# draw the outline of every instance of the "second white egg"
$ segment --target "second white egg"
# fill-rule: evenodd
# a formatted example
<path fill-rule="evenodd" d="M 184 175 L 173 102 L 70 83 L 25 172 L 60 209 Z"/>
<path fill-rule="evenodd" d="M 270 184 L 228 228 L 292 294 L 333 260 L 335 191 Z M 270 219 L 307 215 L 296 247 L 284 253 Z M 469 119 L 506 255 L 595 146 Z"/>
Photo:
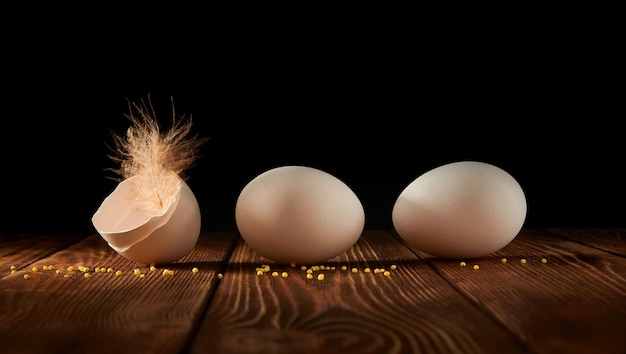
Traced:
<path fill-rule="evenodd" d="M 409 244 L 432 255 L 447 258 L 473 258 L 485 256 L 501 249 L 513 240 L 522 228 L 526 217 L 527 207 L 524 191 L 514 177 L 499 167 L 479 161 L 460 161 L 442 165 L 424 173 L 409 184 L 400 194 L 393 208 L 392 215 L 393 224 L 397 233 Z"/>
<path fill-rule="evenodd" d="M 365 213 L 361 202 L 351 188 L 338 178 L 322 170 L 305 166 L 290 165 L 274 168 L 258 175 L 243 188 L 236 202 L 235 213 L 236 224 L 242 237 L 248 245 L 260 255 L 279 263 L 314 264 L 336 256 L 352 247 L 358 240 L 363 231 L 365 223 Z"/>

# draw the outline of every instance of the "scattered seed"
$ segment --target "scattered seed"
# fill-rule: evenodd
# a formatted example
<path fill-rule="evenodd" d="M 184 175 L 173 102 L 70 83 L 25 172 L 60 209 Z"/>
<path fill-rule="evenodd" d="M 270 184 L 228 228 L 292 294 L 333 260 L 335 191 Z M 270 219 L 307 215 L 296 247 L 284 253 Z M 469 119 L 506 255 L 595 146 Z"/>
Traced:
<path fill-rule="evenodd" d="M 542 258 L 541 261 L 541 263 L 545 263 L 543 264 L 547 263 L 547 259 L 546 258 Z"/>
<path fill-rule="evenodd" d="M 287 278 L 288 277 L 288 273 L 286 272 L 282 272 L 281 275 L 283 278 Z"/>
<path fill-rule="evenodd" d="M 461 267 L 465 267 L 466 266 L 466 262 L 462 261 L 461 260 L 460 265 Z"/>
<path fill-rule="evenodd" d="M 526 259 L 521 259 L 520 262 L 522 264 L 526 264 L 527 263 Z"/>
<path fill-rule="evenodd" d="M 33 266 L 32 269 L 33 272 L 38 272 L 38 270 L 39 270 L 37 266 Z"/>
<path fill-rule="evenodd" d="M 325 276 L 324 273 L 319 273 L 321 274 L 318 274 L 317 278 L 319 281 L 323 280 Z"/>
<path fill-rule="evenodd" d="M 501 261 L 501 263 L 507 263 L 507 258 L 502 258 Z"/>
<path fill-rule="evenodd" d="M 24 274 L 23 278 L 24 276 L 24 279 L 29 279 L 30 277 L 30 275 L 28 274 Z"/>
<path fill-rule="evenodd" d="M 192 273 L 194 273 L 194 274 L 199 272 L 199 269 L 197 267 L 193 267 L 195 268 L 192 268 Z"/>
<path fill-rule="evenodd" d="M 473 266 L 474 271 L 475 270 L 478 270 L 479 268 L 479 264 L 478 266 L 477 264 Z"/>
<path fill-rule="evenodd" d="M 223 279 L 223 274 L 222 273 L 218 273 L 218 277 L 219 279 Z"/>

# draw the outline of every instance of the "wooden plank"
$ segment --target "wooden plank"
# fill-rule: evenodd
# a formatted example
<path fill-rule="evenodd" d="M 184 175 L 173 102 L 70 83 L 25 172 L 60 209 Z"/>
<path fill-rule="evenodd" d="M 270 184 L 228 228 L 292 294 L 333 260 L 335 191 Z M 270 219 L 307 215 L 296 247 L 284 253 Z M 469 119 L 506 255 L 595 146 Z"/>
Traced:
<path fill-rule="evenodd" d="M 12 265 L 17 269 L 22 269 L 28 265 L 38 260 L 48 256 L 77 242 L 89 236 L 88 234 L 73 233 L 75 234 L 53 234 L 47 235 L 43 234 L 33 235 L 25 235 L 21 234 L 15 235 L 0 235 L 0 278 L 10 274 Z"/>
<path fill-rule="evenodd" d="M 523 230 L 508 246 L 490 256 L 472 260 L 466 260 L 467 266 L 462 268 L 459 261 L 439 259 L 414 250 L 462 293 L 522 340 L 536 353 L 624 353 L 626 346 L 626 265 L 626 259 L 538 230 Z M 479 266 L 478 270 L 473 269 L 474 264 Z M 548 263 L 542 263 L 542 258 L 546 259 Z M 500 261 L 506 257 L 506 264 Z"/>
<path fill-rule="evenodd" d="M 241 240 L 234 251 L 225 274 L 191 347 L 192 353 L 407 353 L 520 353 L 530 352 L 523 343 L 447 283 L 426 263 L 418 258 L 387 231 L 367 231 L 350 250 L 321 264 L 335 269 L 317 270 L 313 279 L 305 278 L 306 272 L 298 267 L 276 264 L 258 255 Z M 257 276 L 256 269 L 268 264 L 271 270 Z M 390 270 L 390 277 L 375 271 L 378 267 Z M 322 272 L 326 277 L 320 281 L 315 277 Z M 279 275 L 284 271 L 289 273 L 285 279 Z M 271 276 L 272 271 L 278 271 L 279 277 Z M 352 273 L 351 268 L 356 268 L 359 273 Z M 344 264 L 349 270 L 340 270 Z M 397 265 L 397 269 L 391 270 L 391 265 Z M 364 272 L 367 266 L 372 272 Z"/>
<path fill-rule="evenodd" d="M 25 268 L 0 280 L 0 343 L 3 351 L 9 353 L 178 353 L 182 351 L 197 325 L 218 282 L 217 274 L 225 269 L 226 263 L 238 237 L 237 233 L 213 233 L 201 235 L 195 248 L 184 259 L 167 266 L 176 273 L 172 276 L 164 276 L 161 267 L 152 272 L 147 266 L 140 266 L 118 255 L 97 235 L 93 235 L 66 249 L 39 260 Z M 92 278 L 85 278 L 83 272 L 76 270 L 71 272 L 66 269 L 70 266 L 89 266 L 92 270 Z M 121 276 L 106 272 L 97 273 L 93 271 L 97 266 L 124 271 Z M 146 275 L 142 278 L 132 273 L 137 267 Z M 53 265 L 55 270 L 42 270 L 44 266 Z M 39 272 L 33 272 L 31 266 L 39 266 Z M 191 269 L 196 266 L 200 271 L 194 274 Z M 24 278 L 25 273 L 29 275 L 29 279 Z"/>
<path fill-rule="evenodd" d="M 559 229 L 551 228 L 546 230 L 559 236 L 585 244 L 589 246 L 604 250 L 611 253 L 622 256 L 626 256 L 626 229 Z"/>

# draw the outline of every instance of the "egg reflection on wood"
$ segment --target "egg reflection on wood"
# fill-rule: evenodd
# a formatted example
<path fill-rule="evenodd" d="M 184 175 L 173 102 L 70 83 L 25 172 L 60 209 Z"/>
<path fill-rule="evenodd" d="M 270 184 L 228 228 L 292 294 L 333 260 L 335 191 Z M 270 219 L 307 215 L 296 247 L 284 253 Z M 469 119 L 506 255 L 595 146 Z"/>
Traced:
<path fill-rule="evenodd" d="M 175 122 L 169 131 L 161 132 L 151 105 L 142 100 L 140 104 L 129 104 L 130 112 L 127 116 L 132 124 L 125 137 L 114 135 L 116 149 L 111 157 L 116 162 L 120 163 L 120 167 L 112 170 L 120 176 L 120 182 L 112 193 L 106 197 L 92 217 L 92 223 L 99 234 L 117 253 L 135 262 L 146 264 L 162 264 L 174 262 L 189 253 L 198 241 L 201 225 L 201 218 L 199 206 L 194 194 L 185 181 L 184 173 L 195 161 L 198 148 L 206 140 L 196 137 L 188 137 L 191 127 L 191 120 L 183 118 Z"/>
<path fill-rule="evenodd" d="M 235 216 L 237 227 L 242 237 L 248 245 L 260 255 L 280 263 L 312 264 L 324 261 L 346 251 L 356 243 L 364 229 L 365 219 L 364 208 L 355 193 L 342 181 L 329 173 L 312 167 L 291 165 L 274 168 L 262 173 L 253 179 L 242 189 L 236 203 Z"/>
<path fill-rule="evenodd" d="M 406 243 L 432 255 L 445 258 L 473 258 L 485 256 L 501 249 L 513 240 L 521 229 L 526 218 L 527 206 L 524 192 L 515 178 L 499 167 L 486 163 L 475 161 L 461 161 L 443 165 L 426 172 L 411 182 L 400 194 L 392 209 L 392 221 L 396 231 Z"/>

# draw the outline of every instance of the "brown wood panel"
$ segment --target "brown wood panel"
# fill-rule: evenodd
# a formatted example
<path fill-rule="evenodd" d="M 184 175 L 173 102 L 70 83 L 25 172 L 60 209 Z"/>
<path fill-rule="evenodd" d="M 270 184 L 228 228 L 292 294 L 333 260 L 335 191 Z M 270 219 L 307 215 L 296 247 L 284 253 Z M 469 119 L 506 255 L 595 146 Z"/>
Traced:
<path fill-rule="evenodd" d="M 89 236 L 88 234 L 51 234 L 25 235 L 20 234 L 16 235 L 0 235 L 0 278 L 5 276 L 11 274 L 10 266 L 14 266 L 18 269 L 21 269 L 42 258 L 46 257 L 75 243 Z"/>
<path fill-rule="evenodd" d="M 563 238 L 567 238 L 587 245 L 593 247 L 604 250 L 611 253 L 622 256 L 626 256 L 626 229 L 559 229 L 551 228 L 547 230 Z"/>
<path fill-rule="evenodd" d="M 472 260 L 466 260 L 467 266 L 461 268 L 460 261 L 439 259 L 415 250 L 423 259 L 434 267 L 438 273 L 468 298 L 526 343 L 536 353 L 626 353 L 626 259 L 583 244 L 558 237 L 551 233 L 538 230 L 523 230 L 508 246 L 490 256 Z M 595 231 L 589 242 L 597 242 L 600 236 Z M 479 266 L 478 270 L 473 269 L 474 264 Z M 506 264 L 500 261 L 506 257 Z M 543 257 L 548 263 L 541 263 Z"/>
<path fill-rule="evenodd" d="M 297 266 L 275 264 L 258 255 L 240 240 L 232 256 L 227 269 L 191 347 L 192 353 L 469 353 L 523 353 L 530 352 L 526 346 L 482 307 L 470 300 L 438 275 L 429 264 L 420 259 L 388 231 L 366 231 L 356 245 L 346 252 L 322 264 L 336 269 L 315 271 L 313 279 L 307 279 L 303 270 Z M 271 271 L 258 275 L 255 270 L 265 264 L 270 265 Z M 287 278 L 271 276 L 272 271 L 288 272 Z M 382 268 L 390 270 L 389 278 L 374 270 Z M 325 278 L 320 281 L 315 276 L 324 272 Z M 341 265 L 346 265 L 349 270 L 341 270 Z M 391 270 L 391 265 L 397 265 L 397 269 Z"/>
<path fill-rule="evenodd" d="M 153 271 L 145 266 L 139 266 L 115 253 L 98 235 L 93 235 L 65 249 L 30 264 L 14 274 L 9 275 L 0 280 L 0 342 L 5 353 L 179 353 L 184 349 L 196 326 L 218 282 L 217 274 L 225 269 L 226 262 L 238 238 L 236 233 L 201 234 L 197 245 L 186 257 L 166 267 L 175 272 L 173 276 L 163 276 L 162 266 Z M 76 270 L 70 273 L 66 268 L 71 265 L 77 267 L 81 265 L 91 267 L 92 278 L 85 278 L 83 272 Z M 120 277 L 112 273 L 97 273 L 92 270 L 96 267 L 105 267 L 124 271 Z M 146 274 L 144 279 L 132 273 L 136 267 Z M 53 265 L 55 270 L 43 270 L 43 266 Z M 32 272 L 32 266 L 40 267 L 38 272 Z M 196 266 L 200 272 L 194 274 L 191 269 Z M 24 278 L 25 273 L 29 275 L 29 279 Z"/>

